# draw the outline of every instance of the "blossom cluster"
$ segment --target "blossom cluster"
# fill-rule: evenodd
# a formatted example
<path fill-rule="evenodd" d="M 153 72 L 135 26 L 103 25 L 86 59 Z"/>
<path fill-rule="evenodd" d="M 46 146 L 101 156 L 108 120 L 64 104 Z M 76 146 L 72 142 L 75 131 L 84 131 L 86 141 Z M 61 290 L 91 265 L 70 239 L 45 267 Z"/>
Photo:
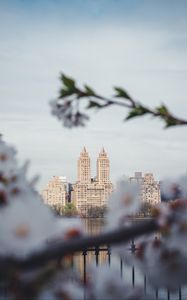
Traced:
<path fill-rule="evenodd" d="M 106 217 L 107 219 L 107 229 L 109 230 L 119 228 L 123 226 L 129 226 L 131 223 L 132 216 L 133 216 L 138 213 L 141 207 L 140 195 L 141 193 L 141 186 L 136 182 L 134 182 L 130 183 L 128 179 L 123 179 L 118 182 L 118 186 L 111 196 L 108 201 L 108 212 Z"/>
<path fill-rule="evenodd" d="M 81 112 L 77 109 L 77 104 L 75 104 L 74 106 L 73 101 L 61 99 L 55 99 L 50 102 L 51 112 L 58 120 L 63 122 L 63 126 L 69 128 L 76 127 L 81 126 L 79 127 L 85 126 L 85 120 L 86 122 L 89 118 L 87 115 Z"/>
<path fill-rule="evenodd" d="M 142 288 L 138 286 L 133 288 L 133 287 L 129 285 L 124 283 L 120 276 L 118 271 L 114 268 L 109 267 L 104 265 L 96 267 L 90 266 L 88 274 L 88 278 L 85 285 L 83 283 L 79 278 L 76 273 L 61 273 L 56 276 L 54 284 L 52 284 L 51 288 L 42 291 L 39 297 L 39 300 L 62 300 L 66 299 L 77 300 L 85 299 L 90 300 L 114 300 L 118 299 L 123 300 L 149 300 L 148 296 L 149 295 L 145 296 Z"/>
<path fill-rule="evenodd" d="M 167 201 L 179 199 L 186 199 L 187 197 L 187 175 L 185 174 L 176 179 L 167 179 L 162 182 L 161 183 L 161 191 L 162 199 L 163 201 Z"/>
<path fill-rule="evenodd" d="M 153 214 L 158 226 L 158 232 L 151 236 L 137 239 L 135 253 L 128 253 L 126 246 L 121 244 L 113 247 L 113 251 L 126 263 L 136 266 L 147 278 L 150 285 L 155 288 L 167 288 L 171 290 L 176 290 L 182 285 L 187 284 L 186 272 L 187 262 L 187 195 L 186 191 L 187 183 L 187 176 L 182 176 L 175 185 L 172 181 L 167 181 L 162 183 L 162 194 L 172 201 L 166 202 L 162 202 L 158 205 L 154 207 Z M 139 197 L 140 193 L 140 187 L 135 184 L 129 184 L 128 180 L 121 181 L 121 183 L 117 191 L 113 193 L 109 202 L 109 209 L 107 217 L 107 227 L 110 229 L 118 228 L 122 226 L 131 226 L 134 222 L 134 218 L 141 206 L 141 202 Z M 175 193 L 176 198 L 172 197 L 173 186 L 177 186 L 180 191 L 180 195 Z"/>
<path fill-rule="evenodd" d="M 23 257 L 41 249 L 45 247 L 47 242 L 58 237 L 66 237 L 68 233 L 75 229 L 76 229 L 77 235 L 81 234 L 83 229 L 79 220 L 70 221 L 69 219 L 61 219 L 54 215 L 51 209 L 46 206 L 41 199 L 39 194 L 35 190 L 33 184 L 34 180 L 30 182 L 26 179 L 27 164 L 20 168 L 18 165 L 16 157 L 16 152 L 13 147 L 7 145 L 4 141 L 0 140 L 0 255 L 10 255 Z"/>

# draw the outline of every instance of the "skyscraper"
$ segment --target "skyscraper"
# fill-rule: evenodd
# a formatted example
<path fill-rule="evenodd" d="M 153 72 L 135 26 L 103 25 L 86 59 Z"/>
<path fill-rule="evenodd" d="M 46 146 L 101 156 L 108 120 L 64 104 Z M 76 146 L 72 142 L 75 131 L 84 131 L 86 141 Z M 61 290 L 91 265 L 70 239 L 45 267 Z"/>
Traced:
<path fill-rule="evenodd" d="M 85 147 L 84 147 L 82 152 L 81 152 L 80 156 L 78 160 L 78 182 L 85 183 L 90 183 L 91 181 L 91 173 L 90 158 L 88 152 L 87 152 Z"/>
<path fill-rule="evenodd" d="M 90 208 L 97 207 L 102 207 L 106 205 L 108 196 L 110 195 L 113 189 L 113 185 L 110 180 L 110 163 L 107 154 L 103 148 L 100 152 L 97 161 L 97 176 L 91 179 L 91 168 L 89 155 L 84 146 L 83 151 L 82 151 L 78 160 L 78 178 L 77 182 L 73 186 L 73 190 L 71 194 L 71 198 L 80 214 L 86 216 Z"/>
<path fill-rule="evenodd" d="M 97 159 L 97 181 L 100 183 L 109 183 L 110 181 L 110 163 L 106 152 L 105 151 L 103 147 Z"/>

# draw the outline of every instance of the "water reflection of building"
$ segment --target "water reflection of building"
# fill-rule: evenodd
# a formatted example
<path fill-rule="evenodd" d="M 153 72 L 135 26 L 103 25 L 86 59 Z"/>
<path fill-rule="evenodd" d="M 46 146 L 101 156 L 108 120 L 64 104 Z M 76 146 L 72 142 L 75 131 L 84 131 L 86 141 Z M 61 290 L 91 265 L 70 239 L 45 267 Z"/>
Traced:
<path fill-rule="evenodd" d="M 103 245 L 98 248 L 99 251 L 97 252 L 97 248 L 93 249 L 94 250 L 85 251 L 75 254 L 73 258 L 74 265 L 80 273 L 83 279 L 86 279 L 86 275 L 88 274 L 90 266 L 101 265 L 106 263 L 111 265 L 117 270 L 119 270 L 119 274 L 124 277 L 126 283 L 132 283 L 134 279 L 133 279 L 136 273 L 136 283 L 141 282 L 144 284 L 142 274 L 138 272 L 138 268 L 135 272 L 134 266 L 131 267 L 127 265 L 124 268 L 124 266 L 118 255 L 115 255 L 115 251 L 109 251 L 107 245 Z M 89 234 L 98 234 L 102 231 L 104 224 L 104 219 L 90 219 L 82 219 L 82 222 L 84 222 L 86 231 Z M 134 246 L 136 246 L 136 239 L 126 244 L 125 250 L 127 254 L 134 253 Z M 139 219 L 134 219 L 133 222 L 135 223 L 143 221 Z M 160 237 L 159 233 L 155 233 L 155 239 Z"/>
<path fill-rule="evenodd" d="M 113 185 L 110 180 L 110 162 L 106 152 L 105 153 L 104 147 L 101 151 L 97 159 L 97 176 L 93 178 L 91 176 L 91 163 L 90 159 L 89 154 L 84 146 L 83 151 L 82 151 L 78 160 L 78 178 L 77 182 L 73 186 L 73 190 L 71 196 L 72 202 L 74 202 L 78 210 L 81 215 L 86 216 L 90 208 L 95 207 L 102 207 L 106 205 L 108 196 L 110 195 L 113 189 Z"/>
<path fill-rule="evenodd" d="M 84 266 L 88 267 L 88 266 L 92 265 L 96 265 L 98 262 L 98 265 L 105 263 L 108 261 L 108 253 L 106 245 L 104 245 L 98 249 L 100 249 L 100 251 L 96 251 L 99 250 L 93 248 L 86 251 L 81 252 L 74 255 L 74 263 L 77 268 L 80 272 L 83 277 L 84 273 Z M 104 219 L 100 218 L 95 219 L 87 218 L 86 219 L 82 219 L 83 224 L 84 222 L 85 231 L 90 235 L 95 235 L 101 233 L 102 230 L 104 225 Z M 104 250 L 102 252 L 101 248 L 102 249 Z"/>

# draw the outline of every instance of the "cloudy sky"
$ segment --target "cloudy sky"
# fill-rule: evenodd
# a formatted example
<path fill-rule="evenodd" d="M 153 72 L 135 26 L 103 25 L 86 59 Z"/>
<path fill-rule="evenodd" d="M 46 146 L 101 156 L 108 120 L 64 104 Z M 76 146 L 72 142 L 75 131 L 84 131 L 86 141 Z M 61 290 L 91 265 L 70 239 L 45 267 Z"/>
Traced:
<path fill-rule="evenodd" d="M 40 174 L 39 190 L 41 189 L 53 175 L 64 175 L 71 181 L 76 181 L 76 160 L 84 144 L 89 150 L 95 175 L 95 161 L 98 153 L 102 146 L 106 148 L 111 161 L 111 176 L 114 181 L 123 174 L 130 175 L 135 171 L 153 172 L 158 180 L 168 176 L 176 176 L 187 171 L 187 128 L 176 128 L 164 130 L 161 122 L 147 117 L 126 123 L 122 122 L 126 112 L 116 108 L 97 113 L 93 113 L 92 120 L 86 128 L 69 130 L 64 128 L 50 113 L 48 102 L 57 96 L 59 85 L 58 77 L 61 71 L 77 79 L 79 84 L 87 83 L 103 94 L 109 96 L 113 94 L 112 87 L 116 85 L 126 88 L 134 98 L 142 101 L 150 106 L 155 106 L 162 102 L 167 103 L 171 110 L 182 117 L 187 117 L 187 90 L 186 86 L 187 78 L 187 1 L 157 0 L 31 0 L 0 0 L 0 130 L 6 141 L 16 146 L 21 164 L 26 158 L 31 160 L 30 175 Z"/>

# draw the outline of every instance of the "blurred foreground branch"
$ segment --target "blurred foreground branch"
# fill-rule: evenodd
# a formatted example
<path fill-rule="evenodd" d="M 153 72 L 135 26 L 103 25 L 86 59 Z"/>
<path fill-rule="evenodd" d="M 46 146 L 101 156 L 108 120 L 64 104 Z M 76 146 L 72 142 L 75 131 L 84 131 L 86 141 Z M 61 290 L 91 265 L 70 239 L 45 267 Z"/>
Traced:
<path fill-rule="evenodd" d="M 15 269 L 30 270 L 41 266 L 47 263 L 59 260 L 65 256 L 76 252 L 83 251 L 90 247 L 98 247 L 102 245 L 111 245 L 123 243 L 127 243 L 134 238 L 157 231 L 159 227 L 155 219 L 138 222 L 127 228 L 123 228 L 110 232 L 103 233 L 99 235 L 91 236 L 84 236 L 75 238 L 65 241 L 61 240 L 50 242 L 48 246 L 43 250 L 39 252 L 32 254 L 24 259 L 23 258 L 7 257 L 0 257 L 0 272 L 5 271 L 8 273 Z"/>

